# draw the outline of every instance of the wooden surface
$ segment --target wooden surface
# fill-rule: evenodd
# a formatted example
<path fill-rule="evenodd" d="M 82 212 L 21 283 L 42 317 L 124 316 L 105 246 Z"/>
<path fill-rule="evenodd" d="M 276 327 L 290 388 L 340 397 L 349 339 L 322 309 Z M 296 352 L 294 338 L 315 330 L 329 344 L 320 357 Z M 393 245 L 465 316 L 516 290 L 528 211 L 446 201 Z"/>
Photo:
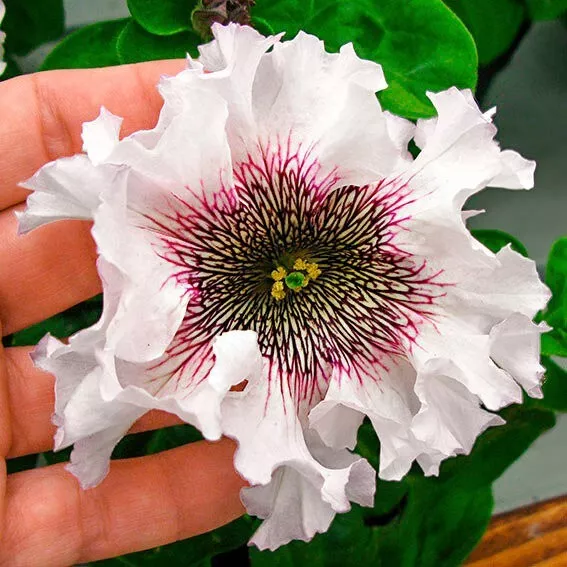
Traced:
<path fill-rule="evenodd" d="M 480 544 L 471 555 L 466 563 L 466 567 L 567 567 L 567 495 L 560 498 L 536 504 L 494 517 Z"/>

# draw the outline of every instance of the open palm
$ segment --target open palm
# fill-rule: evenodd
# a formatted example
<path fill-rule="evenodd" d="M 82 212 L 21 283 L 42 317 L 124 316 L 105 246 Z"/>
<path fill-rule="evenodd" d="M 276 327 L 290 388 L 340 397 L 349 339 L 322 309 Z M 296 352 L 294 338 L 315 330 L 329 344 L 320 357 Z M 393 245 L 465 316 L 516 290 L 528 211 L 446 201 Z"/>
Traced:
<path fill-rule="evenodd" d="M 125 118 L 123 130 L 125 134 L 154 125 L 162 102 L 155 88 L 159 75 L 179 71 L 183 62 L 168 61 L 96 70 L 58 71 L 21 77 L 0 84 L 0 316 L 4 335 L 18 331 L 99 293 L 101 285 L 95 267 L 96 252 L 88 223 L 77 221 L 62 222 L 39 229 L 24 237 L 18 235 L 14 211 L 21 208 L 28 193 L 17 184 L 32 175 L 43 163 L 81 151 L 81 123 L 94 118 L 102 105 Z M 113 462 L 109 476 L 99 487 L 83 492 L 74 477 L 60 464 L 6 476 L 5 460 L 0 458 L 0 565 L 35 567 L 62 566 L 124 554 L 196 535 L 231 521 L 243 512 L 238 494 L 243 482 L 234 471 L 232 461 L 234 445 L 226 439 L 218 443 L 200 442 L 152 456 Z M 54 430 L 50 420 L 54 402 L 53 377 L 33 367 L 29 347 L 14 347 L 0 352 L 0 456 L 11 458 L 51 449 Z M 151 411 L 134 427 L 138 431 L 176 423 L 175 417 Z"/>

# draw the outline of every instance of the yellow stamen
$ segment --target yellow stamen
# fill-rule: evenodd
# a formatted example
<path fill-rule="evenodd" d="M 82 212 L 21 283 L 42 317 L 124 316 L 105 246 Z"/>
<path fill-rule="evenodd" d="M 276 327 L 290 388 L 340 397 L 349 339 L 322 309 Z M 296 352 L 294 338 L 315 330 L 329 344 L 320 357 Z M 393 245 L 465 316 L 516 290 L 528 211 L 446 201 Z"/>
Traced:
<path fill-rule="evenodd" d="M 281 266 L 280 265 L 277 269 L 272 271 L 271 273 L 271 277 L 277 282 L 279 282 L 285 278 L 287 274 L 286 269 Z"/>
<path fill-rule="evenodd" d="M 275 299 L 279 301 L 284 299 L 286 294 L 284 289 L 284 285 L 283 281 L 280 280 L 275 282 L 274 283 L 271 290 L 271 294 Z"/>
<path fill-rule="evenodd" d="M 316 279 L 322 273 L 317 264 L 315 263 L 308 263 L 306 269 L 309 279 Z"/>
<path fill-rule="evenodd" d="M 306 270 L 307 272 L 309 264 L 299 257 L 298 259 L 296 259 L 294 264 L 293 267 L 294 270 Z"/>

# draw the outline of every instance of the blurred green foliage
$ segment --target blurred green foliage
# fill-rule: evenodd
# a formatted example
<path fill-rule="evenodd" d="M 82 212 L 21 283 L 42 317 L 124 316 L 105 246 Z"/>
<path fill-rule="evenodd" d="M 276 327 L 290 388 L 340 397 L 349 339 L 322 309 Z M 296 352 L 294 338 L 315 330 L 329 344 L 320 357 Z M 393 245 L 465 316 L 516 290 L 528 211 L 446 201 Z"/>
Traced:
<path fill-rule="evenodd" d="M 316 536 L 311 543 L 293 542 L 274 552 L 251 550 L 252 567 L 285 567 L 309 565 L 325 567 L 343 567 L 356 556 L 356 565 L 380 567 L 453 567 L 461 564 L 480 539 L 491 517 L 493 503 L 491 485 L 530 445 L 537 437 L 554 425 L 556 419 L 550 410 L 514 406 L 502 412 L 506 425 L 489 429 L 477 441 L 471 455 L 455 457 L 443 463 L 438 477 L 427 477 L 416 467 L 400 482 L 378 482 L 375 508 L 370 510 L 354 506 L 349 514 L 337 516 L 328 532 Z M 378 440 L 370 441 L 374 434 L 366 422 L 361 428 L 357 451 L 375 463 L 378 449 Z"/>
<path fill-rule="evenodd" d="M 530 256 L 529 255 L 524 245 L 515 237 L 500 230 L 493 229 L 485 230 L 475 230 L 471 231 L 474 238 L 475 238 L 490 250 L 495 253 L 496 253 L 505 246 L 510 245 L 512 249 L 526 257 Z"/>
<path fill-rule="evenodd" d="M 5 338 L 6 346 L 20 346 L 33 345 L 37 344 L 44 335 L 48 333 L 57 338 L 63 339 L 68 337 L 80 330 L 90 326 L 97 322 L 102 312 L 102 296 L 99 295 L 35 325 Z"/>
<path fill-rule="evenodd" d="M 148 32 L 160 36 L 168 36 L 191 29 L 191 20 L 190 15 L 195 3 L 193 0 L 173 0 L 156 2 L 156 0 L 128 0 L 128 8 L 133 18 Z"/>
<path fill-rule="evenodd" d="M 127 19 L 113 21 L 101 22 L 80 28 L 69 35 L 54 48 L 48 55 L 41 66 L 41 70 L 47 70 L 73 68 L 92 68 L 114 66 L 120 63 L 117 52 L 116 45 L 119 35 L 128 21 Z"/>
<path fill-rule="evenodd" d="M 551 20 L 557 18 L 566 12 L 567 12 L 567 0 L 525 0 L 530 17 L 536 20 Z"/>
<path fill-rule="evenodd" d="M 197 35 L 191 30 L 166 36 L 153 35 L 132 19 L 126 25 L 118 38 L 116 47 L 119 59 L 122 64 L 153 60 L 183 58 L 189 53 L 193 56 L 197 56 L 197 46 L 201 43 Z"/>
<path fill-rule="evenodd" d="M 480 65 L 485 65 L 491 62 L 499 56 L 506 52 L 517 36 L 525 17 L 525 7 L 517 0 L 443 0 L 465 24 L 473 36 L 477 47 Z"/>
<path fill-rule="evenodd" d="M 415 118 L 433 115 L 434 110 L 424 92 L 442 90 L 454 85 L 463 88 L 474 88 L 476 81 L 477 56 L 474 41 L 462 23 L 441 0 L 409 0 L 403 3 L 393 0 L 377 3 L 370 0 L 349 1 L 337 0 L 257 0 L 251 12 L 253 24 L 264 33 L 286 32 L 286 38 L 292 38 L 300 29 L 317 34 L 332 52 L 352 40 L 359 56 L 379 62 L 383 67 L 390 88 L 380 94 L 380 99 L 386 109 L 406 117 Z M 182 57 L 187 53 L 195 55 L 200 39 L 189 27 L 190 13 L 197 3 L 178 0 L 130 0 L 129 5 L 133 17 L 131 21 L 97 23 L 77 31 L 61 42 L 47 58 L 42 69 L 64 68 L 68 66 L 90 67 L 103 65 L 105 61 L 125 63 L 168 58 Z M 75 57 L 76 63 L 68 63 Z"/>
<path fill-rule="evenodd" d="M 1 26 L 6 35 L 6 51 L 11 55 L 25 55 L 43 43 L 60 38 L 64 33 L 65 29 L 63 0 L 3 0 L 6 7 L 6 14 Z"/>
<path fill-rule="evenodd" d="M 286 32 L 286 38 L 293 38 L 300 29 L 314 34 L 323 39 L 328 50 L 335 51 L 346 43 L 352 42 L 359 56 L 382 64 L 389 88 L 378 96 L 384 107 L 396 114 L 410 118 L 432 116 L 434 109 L 425 94 L 427 90 L 436 92 L 452 86 L 475 89 L 477 58 L 474 42 L 464 26 L 440 0 L 387 0 L 380 2 L 365 0 L 350 2 L 338 0 L 258 0 L 252 11 L 252 22 L 263 33 Z"/>

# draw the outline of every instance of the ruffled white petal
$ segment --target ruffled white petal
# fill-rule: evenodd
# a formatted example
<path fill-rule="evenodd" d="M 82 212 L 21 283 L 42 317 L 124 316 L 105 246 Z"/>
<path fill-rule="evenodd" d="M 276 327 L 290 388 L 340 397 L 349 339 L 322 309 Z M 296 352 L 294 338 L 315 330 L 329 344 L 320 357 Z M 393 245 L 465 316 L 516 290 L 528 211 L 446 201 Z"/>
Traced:
<path fill-rule="evenodd" d="M 529 321 L 547 302 L 550 291 L 540 282 L 534 263 L 506 247 L 496 255 L 474 240 L 466 228 L 461 209 L 467 197 L 487 185 L 515 188 L 532 187 L 534 164 L 509 151 L 502 152 L 493 139 L 496 131 L 491 122 L 493 112 L 481 114 L 470 92 L 451 89 L 430 97 L 438 110 L 438 118 L 418 122 L 414 139 L 423 152 L 398 176 L 409 190 L 406 225 L 394 241 L 400 249 L 412 253 L 417 264 L 426 263 L 425 271 L 444 285 L 443 292 L 436 301 L 434 324 L 422 324 L 414 346 L 408 345 L 408 365 L 397 369 L 406 379 L 389 381 L 394 374 L 390 367 L 375 379 L 370 376 L 359 382 L 347 376 L 331 381 L 325 398 L 311 411 L 310 420 L 325 442 L 334 447 L 352 447 L 363 415 L 369 416 L 381 441 L 381 477 L 388 479 L 401 478 L 416 459 L 427 474 L 437 474 L 440 462 L 449 456 L 470 451 L 475 439 L 488 427 L 503 422 L 499 417 L 481 408 L 480 402 L 494 410 L 522 399 L 520 384 L 535 395 L 541 376 L 537 338 L 541 331 Z M 400 384 L 408 383 L 412 396 L 400 397 Z M 516 365 L 513 357 L 520 349 L 526 349 Z"/>
<path fill-rule="evenodd" d="M 337 370 L 331 378 L 325 398 L 311 410 L 309 417 L 310 424 L 318 433 L 326 444 L 336 449 L 355 446 L 358 427 L 365 415 L 369 417 L 380 440 L 380 477 L 389 480 L 397 480 L 405 475 L 419 452 L 410 430 L 413 415 L 412 410 L 418 407 L 418 401 L 413 392 L 413 383 L 415 379 L 415 372 L 405 361 L 392 359 L 388 366 L 388 370 L 371 375 L 364 376 L 362 380 L 349 376 L 347 372 Z"/>
<path fill-rule="evenodd" d="M 236 469 L 253 486 L 243 491 L 243 500 L 252 513 L 266 519 L 252 541 L 261 548 L 273 549 L 294 539 L 309 540 L 315 533 L 326 530 L 335 512 L 344 512 L 350 509 L 350 500 L 366 505 L 372 505 L 375 487 L 374 472 L 367 462 L 345 451 L 333 452 L 324 447 L 315 433 L 307 430 L 286 387 L 281 388 L 276 381 L 269 381 L 263 373 L 252 378 L 242 392 L 230 392 L 222 405 L 222 424 L 224 433 L 238 441 L 235 463 Z"/>
<path fill-rule="evenodd" d="M 510 150 L 503 150 L 500 155 L 500 173 L 495 176 L 489 183 L 490 186 L 511 189 L 531 189 L 534 184 L 535 161 L 531 160 L 527 160 L 514 151 Z"/>
<path fill-rule="evenodd" d="M 523 159 L 516 152 L 502 151 L 494 140 L 496 129 L 492 123 L 492 113 L 481 113 L 470 92 L 453 89 L 429 95 L 438 112 L 437 118 L 417 122 L 415 141 L 423 149 L 414 162 L 401 174 L 398 181 L 406 184 L 411 202 L 404 209 L 408 219 L 396 243 L 400 248 L 427 262 L 431 273 L 441 273 L 440 280 L 449 285 L 443 307 L 470 323 L 474 319 L 483 333 L 489 331 L 492 326 L 515 311 L 531 316 L 547 301 L 547 292 L 537 276 L 533 262 L 522 258 L 510 250 L 504 249 L 496 256 L 475 240 L 466 228 L 462 208 L 469 196 L 488 185 L 497 185 L 509 188 L 528 188 L 532 186 L 534 163 Z"/>
<path fill-rule="evenodd" d="M 488 335 L 481 334 L 473 328 L 468 328 L 454 321 L 446 321 L 434 327 L 429 327 L 421 329 L 419 346 L 411 355 L 412 362 L 418 373 L 428 370 L 431 361 L 437 360 L 438 364 L 437 371 L 460 382 L 472 393 L 478 396 L 488 409 L 496 410 L 512 403 L 518 403 L 522 401 L 521 389 L 515 380 L 506 372 L 497 366 L 490 358 L 490 340 Z"/>
<path fill-rule="evenodd" d="M 412 432 L 423 444 L 424 453 L 435 455 L 436 451 L 442 459 L 461 453 L 467 454 L 471 451 L 477 437 L 488 427 L 503 424 L 504 420 L 498 416 L 480 408 L 480 400 L 458 381 L 443 374 L 447 367 L 445 361 L 434 360 L 427 369 L 420 373 L 416 382 L 415 389 L 421 403 L 421 409 L 412 421 Z M 437 470 L 425 470 L 426 474 L 438 474 Z M 455 368 L 453 374 L 460 372 Z"/>
<path fill-rule="evenodd" d="M 172 193 L 188 200 L 201 192 L 211 192 L 230 185 L 231 174 L 229 150 L 224 133 L 226 118 L 226 104 L 217 96 L 208 96 L 202 101 L 202 93 L 194 92 L 186 101 L 186 106 L 180 116 L 164 128 L 160 141 L 155 147 L 145 147 L 135 134 L 118 142 L 118 135 L 121 120 L 104 110 L 96 120 L 83 126 L 83 137 L 88 156 L 75 156 L 47 164 L 23 186 L 34 191 L 29 197 L 26 211 L 20 214 L 20 231 L 25 232 L 45 223 L 66 218 L 95 219 L 93 233 L 101 258 L 118 269 L 120 275 L 114 276 L 110 288 L 122 297 L 115 321 L 109 325 L 109 346 L 116 349 L 117 356 L 129 361 L 146 361 L 158 358 L 172 340 L 184 315 L 189 297 L 186 289 L 175 280 L 176 268 L 159 254 L 159 237 L 146 216 L 169 208 Z M 201 113 L 194 114 L 198 103 Z"/>
<path fill-rule="evenodd" d="M 195 96 L 195 92 L 200 92 L 197 102 L 192 111 L 202 112 L 200 101 L 205 101 L 210 96 L 215 98 L 220 95 L 228 108 L 227 134 L 233 159 L 246 154 L 246 148 L 243 139 L 249 141 L 255 138 L 255 127 L 252 112 L 252 92 L 259 62 L 265 54 L 283 35 L 264 37 L 251 28 L 232 24 L 225 26 L 214 24 L 213 29 L 216 38 L 208 44 L 199 47 L 200 55 L 198 60 L 188 59 L 188 68 L 174 77 L 163 77 L 159 85 L 159 90 L 164 99 L 164 106 L 157 126 L 154 132 L 138 133 L 139 139 L 143 139 L 145 144 L 156 145 L 165 127 L 188 106 L 187 102 Z"/>
<path fill-rule="evenodd" d="M 100 483 L 108 472 L 108 462 L 114 447 L 138 418 L 151 409 L 158 409 L 177 415 L 180 419 L 197 427 L 207 439 L 215 440 L 221 437 L 221 402 L 231 387 L 261 372 L 262 362 L 255 334 L 251 331 L 231 331 L 218 336 L 213 344 L 214 363 L 209 374 L 201 377 L 183 372 L 173 381 L 163 383 L 162 376 L 168 369 L 161 359 L 138 362 L 131 362 L 119 357 L 118 353 L 132 348 L 131 314 L 123 300 L 129 296 L 120 282 L 123 276 L 116 267 L 100 258 L 98 267 L 103 281 L 104 305 L 102 318 L 97 324 L 76 334 L 65 344 L 47 335 L 33 353 L 35 364 L 56 376 L 54 423 L 57 427 L 55 442 L 56 451 L 74 444 L 69 468 L 86 489 Z M 151 319 L 145 320 L 138 315 L 141 324 L 147 323 L 150 330 Z M 169 358 L 168 363 L 174 366 L 178 363 Z"/>
<path fill-rule="evenodd" d="M 33 354 L 34 363 L 43 370 L 53 373 L 56 377 L 56 405 L 53 422 L 58 428 L 55 435 L 54 449 L 59 450 L 74 444 L 69 470 L 78 478 L 83 488 L 89 488 L 98 484 L 107 474 L 112 450 L 132 425 L 147 410 L 121 402 L 111 403 L 105 402 L 102 398 L 100 390 L 100 382 L 103 369 L 97 364 L 94 349 L 89 352 L 79 352 L 71 346 L 66 345 L 47 335 L 39 344 Z"/>
<path fill-rule="evenodd" d="M 99 116 L 93 121 L 84 123 L 82 130 L 83 149 L 87 154 L 89 158 L 94 165 L 98 165 L 106 159 L 119 142 L 119 135 L 123 119 L 109 112 L 105 107 L 101 107 Z"/>
<path fill-rule="evenodd" d="M 55 451 L 74 444 L 69 470 L 75 474 L 84 488 L 90 488 L 101 482 L 108 472 L 110 456 L 114 447 L 138 418 L 151 409 L 158 409 L 175 414 L 186 422 L 198 427 L 206 438 L 213 440 L 221 437 L 221 403 L 230 388 L 261 370 L 261 358 L 254 333 L 250 331 L 232 331 L 217 337 L 213 347 L 215 362 L 208 380 L 204 380 L 190 388 L 169 388 L 153 392 L 152 387 L 160 373 L 151 365 L 133 364 L 121 360 L 114 356 L 104 343 L 106 333 L 103 322 L 72 337 L 68 346 L 49 336 L 41 341 L 33 355 L 36 365 L 56 376 L 56 404 L 53 422 L 57 427 L 55 438 Z"/>
<path fill-rule="evenodd" d="M 272 482 L 267 485 L 250 488 L 246 488 L 241 491 L 241 498 L 249 513 L 264 520 L 252 537 L 249 543 L 257 546 L 261 550 L 268 549 L 272 550 L 294 539 L 309 541 L 315 534 L 326 532 L 335 516 L 335 512 L 329 504 L 321 499 L 320 492 L 294 468 L 284 467 L 274 473 Z"/>
<path fill-rule="evenodd" d="M 215 26 L 215 40 L 200 48 L 201 56 L 198 61 L 190 61 L 190 69 L 162 82 L 160 89 L 166 101 L 166 107 L 178 107 L 187 92 L 201 88 L 213 93 L 222 93 L 229 105 L 227 132 L 234 162 L 239 162 L 257 151 L 259 142 L 284 142 L 290 137 L 295 150 L 300 151 L 299 144 L 305 152 L 316 145 L 317 157 L 326 174 L 335 169 L 344 184 L 354 183 L 363 184 L 393 172 L 409 157 L 404 144 L 412 127 L 409 122 L 383 114 L 375 95 L 376 91 L 384 89 L 386 85 L 381 67 L 375 63 L 358 58 L 351 44 L 342 47 L 339 54 L 326 53 L 322 41 L 301 31 L 291 42 L 279 43 L 280 36 L 265 38 L 253 30 L 230 23 L 227 27 Z"/>
<path fill-rule="evenodd" d="M 258 69 L 261 60 L 269 49 L 278 43 L 282 35 L 264 37 L 250 27 L 241 27 L 235 24 L 225 25 L 213 24 L 215 40 L 199 48 L 200 56 L 198 61 L 190 61 L 190 68 L 203 70 L 201 79 L 209 84 L 209 88 L 214 88 L 215 92 L 220 92 L 229 105 L 229 120 L 227 124 L 227 132 L 235 158 L 238 152 L 238 145 L 243 137 L 251 141 L 256 134 L 253 113 L 253 93 L 257 79 Z"/>
<path fill-rule="evenodd" d="M 351 43 L 343 46 L 338 54 L 327 53 L 322 42 L 313 36 L 300 32 L 292 41 L 275 45 L 271 56 L 263 59 L 259 67 L 254 92 L 254 113 L 260 139 L 285 139 L 289 136 L 300 141 L 306 148 L 315 145 L 318 158 L 325 172 L 335 171 L 344 184 L 365 184 L 392 173 L 406 157 L 407 148 L 400 148 L 402 138 L 407 138 L 408 124 L 402 125 L 402 119 L 388 120 L 376 100 L 375 92 L 387 87 L 380 65 L 357 58 Z"/>
<path fill-rule="evenodd" d="M 213 192 L 230 185 L 231 173 L 229 151 L 224 131 L 227 114 L 226 105 L 217 95 L 204 98 L 202 92 L 197 91 L 186 97 L 184 107 L 174 121 L 165 124 L 159 141 L 152 147 L 142 136 L 135 134 L 116 143 L 114 133 L 119 124 L 115 117 L 102 116 L 110 125 L 98 129 L 108 136 L 106 147 L 111 149 L 103 164 L 95 169 L 118 167 L 123 173 L 122 184 L 112 187 L 108 184 L 94 217 L 93 234 L 101 256 L 121 273 L 110 287 L 121 296 L 121 303 L 114 321 L 109 325 L 109 346 L 115 350 L 118 357 L 133 362 L 149 361 L 160 357 L 171 342 L 180 325 L 191 295 L 189 290 L 175 279 L 178 267 L 165 259 L 160 233 L 152 222 L 155 214 L 171 210 L 171 199 L 178 196 L 189 201 L 199 194 Z"/>
<path fill-rule="evenodd" d="M 514 152 L 508 151 L 501 152 L 499 146 L 494 140 L 496 129 L 491 120 L 491 116 L 483 113 L 479 110 L 470 92 L 453 88 L 439 93 L 427 93 L 438 113 L 436 118 L 418 121 L 415 138 L 415 142 L 422 150 L 405 176 L 409 181 L 414 192 L 420 196 L 429 195 L 433 198 L 451 200 L 458 196 L 461 205 L 467 197 L 488 185 L 496 185 L 508 188 L 530 188 L 533 184 L 534 162 L 525 160 Z"/>
<path fill-rule="evenodd" d="M 124 139 L 105 157 L 104 162 L 128 167 L 159 184 L 163 192 L 188 198 L 190 193 L 212 192 L 218 190 L 221 186 L 230 187 L 232 183 L 231 158 L 225 131 L 226 122 L 228 114 L 226 101 L 216 93 L 197 88 L 193 88 L 183 94 L 182 105 L 174 115 L 166 105 L 162 111 L 160 121 L 156 127 L 157 136 L 152 131 L 135 133 Z"/>
<path fill-rule="evenodd" d="M 291 465 L 276 470 L 271 481 L 268 485 L 242 489 L 241 497 L 248 511 L 254 515 L 265 519 L 250 540 L 250 544 L 254 544 L 260 549 L 274 549 L 294 539 L 308 541 L 317 533 L 321 533 L 327 530 L 337 511 L 332 505 L 322 498 L 320 489 Z M 368 506 L 372 506 L 374 490 L 374 473 L 366 462 L 343 451 L 342 455 L 334 453 L 332 459 L 324 463 L 330 468 L 341 471 L 334 478 L 337 490 L 342 491 L 346 485 L 345 495 L 352 501 Z"/>
<path fill-rule="evenodd" d="M 541 309 L 546 305 L 551 295 L 549 290 L 539 279 L 535 262 L 517 253 L 508 245 L 502 249 L 495 255 L 483 249 L 485 260 L 455 269 L 455 274 L 458 278 L 457 283 L 447 290 L 445 305 L 454 314 L 475 321 L 481 331 L 488 331 L 492 326 L 514 313 L 520 313 L 531 319 Z"/>
<path fill-rule="evenodd" d="M 100 194 L 111 189 L 116 184 L 120 184 L 125 173 L 110 165 L 98 167 L 117 144 L 122 119 L 112 114 L 103 107 L 95 121 L 84 123 L 82 128 L 83 148 L 88 154 L 64 158 L 46 164 L 31 178 L 20 185 L 25 188 L 33 191 L 27 199 L 27 209 L 23 212 L 16 212 L 19 222 L 19 233 L 25 233 L 47 223 L 67 219 L 75 219 L 92 220 L 95 212 L 100 204 Z"/>
<path fill-rule="evenodd" d="M 108 191 L 94 216 L 93 234 L 100 256 L 99 272 L 107 290 L 119 297 L 119 304 L 107 331 L 108 347 L 113 349 L 118 357 L 131 362 L 143 362 L 159 358 L 173 339 L 181 323 L 190 297 L 186 289 L 176 281 L 175 276 L 177 269 L 158 254 L 159 241 L 157 235 L 144 224 L 144 218 L 130 209 L 132 205 L 145 201 L 148 208 L 156 197 L 152 194 L 155 188 L 151 182 L 143 178 L 127 173 L 120 185 L 115 185 L 112 192 Z M 112 270 L 104 269 L 108 263 L 112 266 Z"/>
<path fill-rule="evenodd" d="M 418 399 L 417 407 L 408 406 L 410 415 L 398 422 L 408 424 L 403 446 L 408 456 L 399 470 L 403 473 L 415 458 L 427 474 L 437 474 L 440 462 L 451 455 L 470 452 L 477 436 L 488 427 L 503 422 L 499 417 L 481 408 L 480 403 L 493 410 L 522 400 L 520 384 L 530 393 L 536 393 L 541 375 L 538 359 L 538 334 L 529 321 L 547 303 L 549 292 L 539 279 L 534 262 L 514 252 L 507 246 L 496 255 L 474 240 L 466 228 L 462 208 L 468 196 L 488 185 L 510 188 L 528 188 L 532 186 L 534 164 L 509 151 L 502 151 L 493 139 L 496 131 L 491 121 L 493 112 L 481 114 L 470 92 L 451 90 L 430 96 L 438 111 L 438 118 L 417 122 L 415 142 L 423 151 L 401 176 L 409 189 L 411 202 L 405 210 L 409 217 L 396 242 L 401 249 L 412 253 L 417 263 L 426 262 L 426 271 L 444 284 L 443 293 L 437 300 L 433 324 L 422 324 L 414 346 L 408 345 L 408 359 L 413 368 L 415 383 L 413 390 Z M 508 346 L 513 354 L 526 349 L 517 365 L 503 353 Z M 392 479 L 389 472 L 380 471 L 381 476 Z M 500 342 L 504 347 L 494 348 Z"/>
<path fill-rule="evenodd" d="M 230 331 L 217 337 L 213 344 L 214 364 L 209 375 L 197 376 L 190 373 L 182 373 L 175 381 L 159 381 L 164 369 L 156 365 L 162 360 L 153 361 L 145 365 L 129 363 L 111 356 L 105 351 L 104 377 L 100 383 L 100 391 L 105 400 L 115 402 L 125 402 L 147 409 L 159 409 L 177 415 L 180 419 L 197 427 L 207 439 L 214 440 L 219 439 L 222 433 L 220 422 L 221 417 L 220 404 L 231 387 L 249 379 L 261 369 L 261 357 L 254 331 Z"/>
<path fill-rule="evenodd" d="M 94 167 L 88 158 L 83 155 L 77 155 L 72 157 L 59 159 L 44 166 L 31 178 L 20 185 L 25 188 L 34 191 L 28 196 L 26 211 L 16 213 L 19 220 L 19 233 L 25 233 L 46 223 L 67 219 L 76 219 L 91 220 L 96 209 L 100 202 L 100 195 L 103 190 L 115 184 L 118 180 L 121 174 L 115 167 Z"/>
<path fill-rule="evenodd" d="M 549 329 L 545 324 L 537 325 L 531 321 L 531 317 L 518 313 L 514 313 L 497 325 L 493 327 L 490 333 L 491 344 L 490 349 L 491 358 L 502 368 L 511 374 L 531 397 L 541 398 L 543 394 L 541 388 L 541 381 L 546 369 L 539 363 L 540 355 L 540 344 L 541 334 Z"/>

